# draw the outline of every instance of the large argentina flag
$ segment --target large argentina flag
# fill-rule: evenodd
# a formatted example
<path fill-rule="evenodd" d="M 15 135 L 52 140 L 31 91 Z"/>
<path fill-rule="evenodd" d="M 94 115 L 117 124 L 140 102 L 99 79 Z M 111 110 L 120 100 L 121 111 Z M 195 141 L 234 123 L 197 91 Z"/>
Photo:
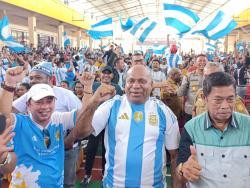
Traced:
<path fill-rule="evenodd" d="M 11 35 L 9 24 L 8 17 L 6 16 L 5 15 L 1 21 L 0 19 L 0 40 L 5 41 L 13 40 L 12 36 Z"/>
<path fill-rule="evenodd" d="M 145 17 L 135 24 L 133 28 L 131 29 L 130 33 L 133 35 L 142 43 L 145 41 L 148 36 L 156 26 L 157 24 L 156 22 L 152 21 L 147 17 Z"/>
<path fill-rule="evenodd" d="M 233 19 L 226 15 L 225 14 L 224 12 L 220 11 L 218 11 L 211 21 L 207 21 L 209 22 L 201 29 L 198 29 L 192 32 L 192 34 L 197 34 L 195 33 L 201 34 L 208 38 L 208 39 L 215 40 L 216 40 L 225 36 L 231 32 L 237 25 L 237 24 Z"/>
<path fill-rule="evenodd" d="M 166 25 L 171 27 L 175 29 L 177 34 L 182 34 L 186 33 L 192 29 L 192 27 L 201 19 L 195 13 L 188 9 L 179 5 L 163 3 L 164 12 L 164 16 Z"/>
<path fill-rule="evenodd" d="M 113 36 L 113 29 L 112 22 L 112 18 L 108 18 L 106 19 L 101 21 L 93 25 L 91 25 L 91 30 L 88 30 L 87 32 L 90 36 L 92 38 L 98 40 L 96 39 L 101 39 L 107 37 Z"/>
<path fill-rule="evenodd" d="M 5 15 L 1 21 L 0 19 L 0 40 L 2 40 L 4 44 L 5 45 L 12 51 L 16 53 L 27 52 L 27 49 L 21 44 L 13 40 L 13 38 L 11 34 L 9 24 L 8 17 L 6 16 Z"/>

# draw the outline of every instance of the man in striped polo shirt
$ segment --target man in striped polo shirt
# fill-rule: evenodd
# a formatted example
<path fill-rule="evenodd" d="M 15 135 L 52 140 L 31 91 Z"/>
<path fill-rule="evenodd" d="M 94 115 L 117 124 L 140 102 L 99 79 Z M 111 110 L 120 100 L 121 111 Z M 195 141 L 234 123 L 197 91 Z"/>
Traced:
<path fill-rule="evenodd" d="M 94 135 L 98 135 L 105 128 L 105 135 L 104 142 L 106 150 L 106 163 L 103 181 L 103 187 L 113 187 L 117 188 L 122 187 L 166 187 L 165 174 L 165 146 L 170 152 L 172 169 L 175 169 L 175 159 L 177 154 L 177 150 L 179 146 L 179 132 L 177 119 L 171 110 L 160 101 L 155 98 L 149 98 L 152 88 L 152 79 L 146 67 L 142 65 L 135 65 L 129 70 L 126 78 L 125 95 L 121 96 L 117 95 L 110 100 L 105 102 L 97 108 L 103 97 L 102 95 L 93 97 L 79 121 L 85 122 L 85 125 L 91 127 Z M 172 171 L 173 183 L 174 187 L 178 187 L 174 171 Z"/>

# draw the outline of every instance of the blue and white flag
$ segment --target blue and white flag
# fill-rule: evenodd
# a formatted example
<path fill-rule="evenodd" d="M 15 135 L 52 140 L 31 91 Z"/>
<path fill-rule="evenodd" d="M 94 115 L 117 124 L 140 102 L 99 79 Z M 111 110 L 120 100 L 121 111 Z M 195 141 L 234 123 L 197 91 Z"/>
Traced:
<path fill-rule="evenodd" d="M 177 30 L 176 32 L 177 34 L 181 34 L 186 33 L 191 30 L 191 28 L 201 19 L 195 13 L 188 9 L 179 5 L 163 3 L 164 10 L 164 14 L 165 20 L 166 25 L 171 27 Z"/>
<path fill-rule="evenodd" d="M 23 53 L 21 52 L 27 53 L 29 52 L 28 49 L 21 44 L 17 42 L 9 40 L 10 41 L 3 41 L 6 46 L 12 51 L 16 53 Z"/>
<path fill-rule="evenodd" d="M 17 42 L 14 41 L 12 36 L 10 32 L 8 17 L 6 16 L 5 15 L 1 21 L 0 19 L 0 40 L 2 40 L 4 44 L 5 45 L 12 51 L 16 53 L 27 52 L 27 48 L 26 48 L 21 44 Z"/>
<path fill-rule="evenodd" d="M 4 41 L 9 40 L 13 40 L 13 36 L 12 38 L 9 25 L 8 17 L 6 16 L 5 15 L 1 21 L 0 19 L 0 40 Z"/>
<path fill-rule="evenodd" d="M 120 19 L 120 24 L 123 32 L 124 32 L 132 28 L 134 24 L 133 20 L 129 17 L 124 25 L 122 22 L 122 19 L 120 14 L 119 21 Z"/>
<path fill-rule="evenodd" d="M 154 45 L 152 46 L 153 52 L 154 54 L 161 55 L 165 54 L 165 49 L 166 51 L 167 46 L 163 45 Z"/>
<path fill-rule="evenodd" d="M 146 17 L 140 20 L 140 21 L 136 23 L 130 32 L 133 35 L 142 43 L 146 40 L 147 37 L 150 33 L 156 26 L 157 23 L 153 21 L 152 21 L 148 19 L 150 18 Z"/>
<path fill-rule="evenodd" d="M 208 22 L 204 29 L 194 31 L 194 32 L 191 33 L 194 34 L 198 33 L 203 35 L 209 39 L 216 40 L 223 37 L 231 32 L 237 25 L 237 23 L 231 18 L 224 14 L 224 12 L 220 11 L 219 11 L 212 20 L 213 21 Z"/>
<path fill-rule="evenodd" d="M 68 37 L 67 32 L 65 32 L 63 33 L 64 39 L 64 47 L 70 46 L 71 42 L 70 44 L 70 39 Z"/>
<path fill-rule="evenodd" d="M 91 30 L 88 30 L 87 32 L 90 36 L 92 38 L 97 40 L 98 39 L 104 38 L 107 37 L 113 36 L 113 29 L 112 22 L 112 18 L 108 18 L 106 19 L 101 21 L 93 25 L 91 25 Z"/>

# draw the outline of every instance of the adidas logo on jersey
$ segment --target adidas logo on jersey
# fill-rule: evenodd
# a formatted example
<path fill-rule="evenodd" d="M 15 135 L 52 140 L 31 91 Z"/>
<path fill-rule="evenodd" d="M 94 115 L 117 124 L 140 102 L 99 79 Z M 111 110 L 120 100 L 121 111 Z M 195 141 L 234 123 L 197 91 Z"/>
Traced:
<path fill-rule="evenodd" d="M 119 118 L 119 119 L 128 120 L 129 118 L 127 114 L 128 113 L 123 113 Z"/>

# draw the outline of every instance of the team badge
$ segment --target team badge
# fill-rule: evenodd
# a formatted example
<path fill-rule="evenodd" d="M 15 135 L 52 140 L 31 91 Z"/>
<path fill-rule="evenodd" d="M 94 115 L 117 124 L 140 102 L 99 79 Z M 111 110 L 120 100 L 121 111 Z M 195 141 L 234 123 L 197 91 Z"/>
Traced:
<path fill-rule="evenodd" d="M 60 131 L 58 129 L 55 134 L 55 137 L 58 142 L 60 139 Z"/>
<path fill-rule="evenodd" d="M 143 120 L 143 113 L 140 111 L 138 111 L 134 113 L 134 120 L 137 122 L 139 122 Z"/>
<path fill-rule="evenodd" d="M 157 115 L 153 114 L 152 114 L 150 115 L 149 116 L 149 124 L 152 126 L 157 126 L 158 124 L 158 120 Z"/>

